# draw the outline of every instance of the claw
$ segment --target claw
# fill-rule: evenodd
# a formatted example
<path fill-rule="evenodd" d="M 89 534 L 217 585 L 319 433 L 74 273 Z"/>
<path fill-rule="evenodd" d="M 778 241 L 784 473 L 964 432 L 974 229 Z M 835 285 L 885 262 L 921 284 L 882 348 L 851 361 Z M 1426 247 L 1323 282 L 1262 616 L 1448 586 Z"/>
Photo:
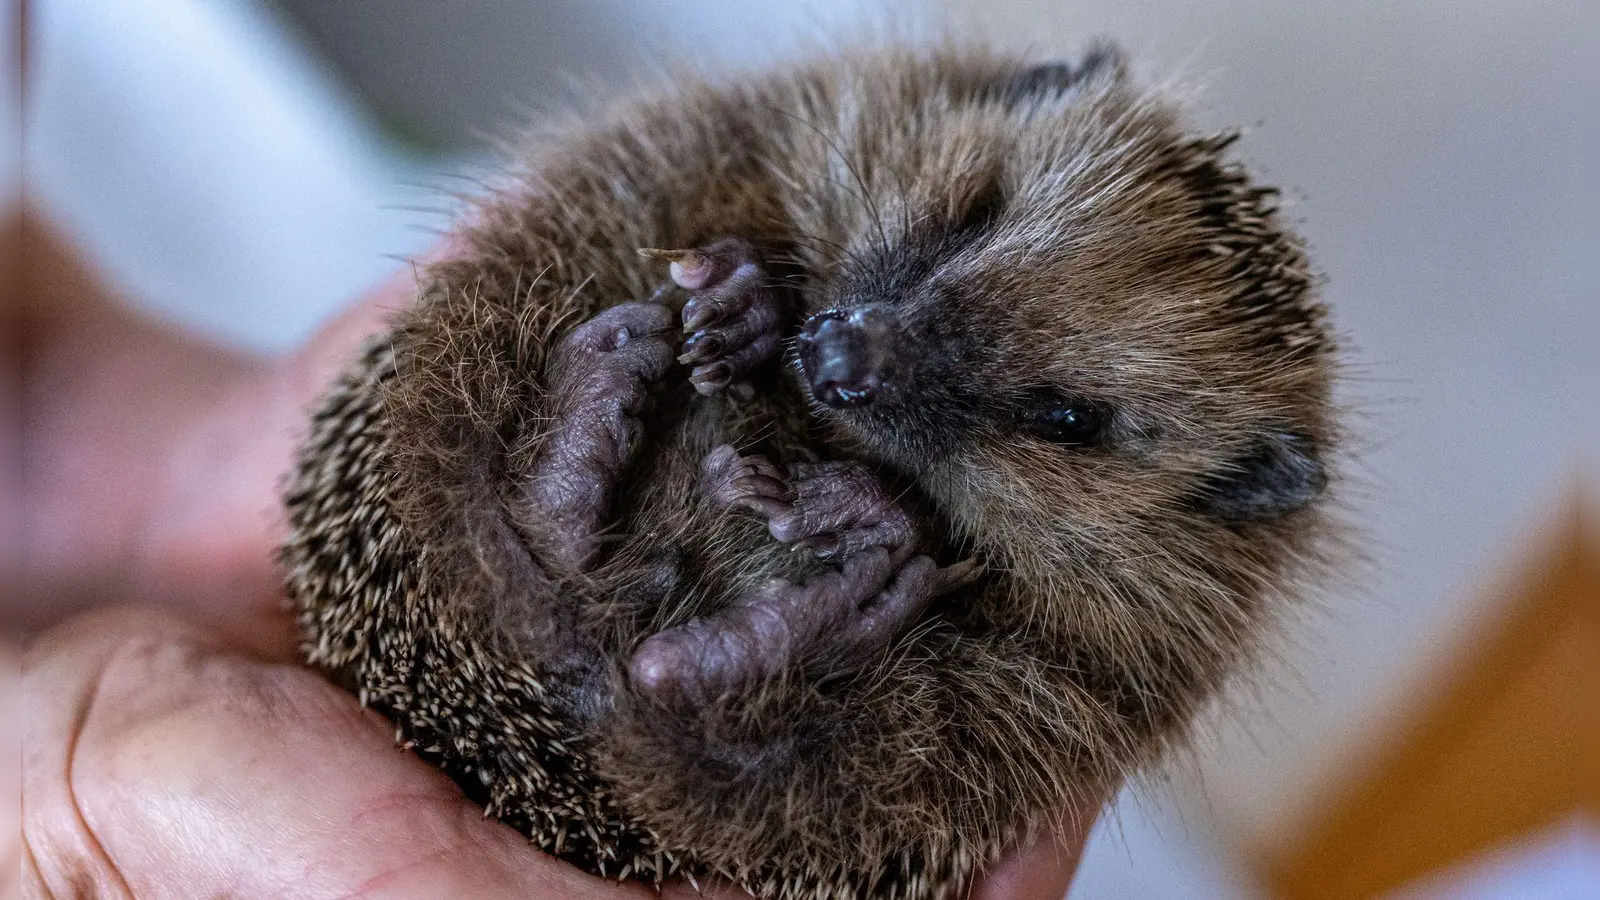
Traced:
<path fill-rule="evenodd" d="M 682 327 L 685 332 L 695 332 L 714 322 L 720 313 L 720 309 L 716 304 L 709 302 L 696 303 L 691 301 L 685 305 L 683 314 L 684 318 Z"/>
<path fill-rule="evenodd" d="M 693 369 L 690 379 L 697 392 L 703 395 L 709 395 L 728 385 L 732 379 L 732 372 L 727 363 L 721 361 Z"/>
<path fill-rule="evenodd" d="M 637 253 L 643 257 L 671 262 L 681 261 L 688 256 L 698 252 L 691 249 L 674 249 L 637 247 Z"/>
<path fill-rule="evenodd" d="M 784 481 L 759 474 L 752 473 L 735 478 L 732 483 L 736 487 L 748 493 L 780 499 L 784 499 L 792 495 L 792 491 Z"/>
<path fill-rule="evenodd" d="M 746 495 L 729 502 L 730 506 L 742 508 L 769 519 L 783 515 L 788 512 L 791 506 L 788 502 L 775 498 L 757 495 Z"/>
<path fill-rule="evenodd" d="M 712 278 L 715 267 L 713 258 L 699 250 L 687 249 L 638 248 L 639 255 L 670 262 L 669 273 L 673 281 L 681 287 L 692 290 L 704 287 Z"/>
<path fill-rule="evenodd" d="M 796 542 L 791 548 L 796 551 L 810 552 L 819 559 L 825 560 L 830 559 L 837 555 L 840 549 L 840 541 L 836 535 L 826 534 L 808 537 Z"/>
<path fill-rule="evenodd" d="M 943 594 L 963 587 L 976 581 L 986 568 L 984 562 L 976 556 L 972 556 L 939 570 L 937 577 L 937 593 Z"/>
<path fill-rule="evenodd" d="M 726 346 L 726 342 L 722 335 L 715 332 L 700 332 L 689 338 L 683 346 L 683 352 L 678 358 L 678 363 L 688 365 L 706 362 L 716 358 L 722 354 Z"/>
<path fill-rule="evenodd" d="M 783 481 L 787 477 L 782 469 L 764 457 L 760 456 L 743 457 L 743 464 L 757 474 L 763 475 L 776 480 Z"/>
<path fill-rule="evenodd" d="M 748 376 L 757 368 L 775 360 L 781 352 L 781 338 L 789 307 L 762 267 L 757 250 L 750 242 L 735 238 L 726 238 L 696 249 L 639 248 L 640 255 L 669 262 L 671 282 L 691 294 L 678 309 L 681 328 L 687 337 L 678 357 L 679 363 L 693 368 L 690 380 L 698 394 L 711 395 L 726 390 L 734 397 L 751 395 Z M 712 333 L 706 329 L 724 324 Z"/>
<path fill-rule="evenodd" d="M 692 290 L 703 287 L 710 281 L 713 274 L 713 264 L 710 257 L 691 251 L 683 260 L 674 262 L 669 267 L 669 276 L 681 287 Z"/>

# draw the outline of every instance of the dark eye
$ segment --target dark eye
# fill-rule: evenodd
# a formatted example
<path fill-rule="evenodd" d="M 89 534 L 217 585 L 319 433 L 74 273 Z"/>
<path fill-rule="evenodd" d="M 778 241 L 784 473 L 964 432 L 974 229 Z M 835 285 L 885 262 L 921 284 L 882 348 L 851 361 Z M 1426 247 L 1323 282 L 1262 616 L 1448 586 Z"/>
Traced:
<path fill-rule="evenodd" d="M 1103 404 L 1085 400 L 1073 400 L 1059 403 L 1039 410 L 1033 413 L 1028 423 L 1030 430 L 1037 436 L 1060 445 L 1078 447 L 1092 446 L 1099 443 L 1110 412 Z"/>

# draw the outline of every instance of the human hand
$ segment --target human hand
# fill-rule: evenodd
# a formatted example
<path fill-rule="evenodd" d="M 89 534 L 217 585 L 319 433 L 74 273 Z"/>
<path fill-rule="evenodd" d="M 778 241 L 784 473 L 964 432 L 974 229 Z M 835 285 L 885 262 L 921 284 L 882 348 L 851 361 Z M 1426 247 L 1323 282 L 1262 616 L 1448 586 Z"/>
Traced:
<path fill-rule="evenodd" d="M 24 661 L 24 695 L 31 714 L 24 736 L 23 787 L 24 888 L 30 896 L 273 897 L 537 897 L 552 900 L 641 900 L 655 895 L 643 885 L 603 881 L 535 850 L 511 828 L 484 816 L 442 773 L 394 745 L 392 726 L 307 669 L 248 657 L 168 611 L 124 606 L 99 611 L 54 628 L 31 645 Z M 1065 893 L 1092 811 L 1068 839 L 1041 843 L 1002 862 L 970 895 L 995 900 L 1056 900 Z M 696 896 L 689 885 L 673 884 L 661 894 L 670 899 Z"/>

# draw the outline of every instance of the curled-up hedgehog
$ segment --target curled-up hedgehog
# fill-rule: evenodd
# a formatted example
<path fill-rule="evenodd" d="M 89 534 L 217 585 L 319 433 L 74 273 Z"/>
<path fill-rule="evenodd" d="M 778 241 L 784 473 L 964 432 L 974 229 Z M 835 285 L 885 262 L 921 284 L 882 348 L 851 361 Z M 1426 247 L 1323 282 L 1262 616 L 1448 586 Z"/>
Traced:
<path fill-rule="evenodd" d="M 686 79 L 564 127 L 522 150 L 458 229 L 453 257 L 422 270 L 418 298 L 329 391 L 290 482 L 289 589 L 299 608 L 309 658 L 397 723 L 400 738 L 542 848 L 602 876 L 642 878 L 722 876 L 763 898 L 947 898 L 1002 849 L 1157 759 L 1249 653 L 1323 545 L 1328 460 L 1337 432 L 1330 388 L 1336 352 L 1299 243 L 1275 214 L 1274 190 L 1258 186 L 1226 155 L 1233 136 L 1190 133 L 1173 98 L 1134 85 L 1117 50 L 1101 46 L 1076 63 L 1039 64 L 983 48 L 888 48 L 832 56 L 732 82 Z"/>

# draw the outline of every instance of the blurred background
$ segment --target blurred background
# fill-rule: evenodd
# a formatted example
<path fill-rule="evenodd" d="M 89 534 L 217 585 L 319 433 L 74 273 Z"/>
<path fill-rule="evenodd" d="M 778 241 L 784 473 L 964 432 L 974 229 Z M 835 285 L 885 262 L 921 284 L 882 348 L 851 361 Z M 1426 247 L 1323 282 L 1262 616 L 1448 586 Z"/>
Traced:
<path fill-rule="evenodd" d="M 1595 694 L 1578 667 L 1595 649 L 1592 496 L 1596 466 L 1596 205 L 1589 106 L 1595 97 L 1594 15 L 1577 0 L 1350 2 L 1319 7 L 1262 0 L 1099 2 L 1051 0 L 815 0 L 809 4 L 723 0 L 482 0 L 473 4 L 402 0 L 40 0 L 33 10 L 23 189 L 145 308 L 235 344 L 281 352 L 447 227 L 460 174 L 493 163 L 488 144 L 537 108 L 564 104 L 571 79 L 615 87 L 681 60 L 715 68 L 761 64 L 813 38 L 863 22 L 983 34 L 1044 56 L 1073 52 L 1095 35 L 1119 38 L 1151 79 L 1176 76 L 1199 87 L 1201 125 L 1247 125 L 1243 153 L 1260 174 L 1287 189 L 1288 215 L 1306 235 L 1353 360 L 1345 396 L 1360 413 L 1363 438 L 1349 499 L 1372 559 L 1293 625 L 1270 662 L 1221 704 L 1192 752 L 1126 792 L 1098 827 L 1073 896 L 1096 898 L 1600 897 L 1600 831 L 1577 808 L 1596 793 Z"/>

